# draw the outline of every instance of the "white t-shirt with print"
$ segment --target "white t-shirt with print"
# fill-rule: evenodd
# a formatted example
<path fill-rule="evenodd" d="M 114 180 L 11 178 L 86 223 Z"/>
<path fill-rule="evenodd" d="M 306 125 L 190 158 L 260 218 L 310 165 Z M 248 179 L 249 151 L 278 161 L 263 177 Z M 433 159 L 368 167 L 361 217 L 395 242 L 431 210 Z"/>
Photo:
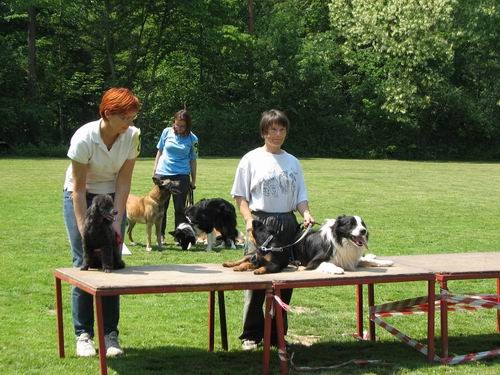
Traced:
<path fill-rule="evenodd" d="M 86 184 L 87 192 L 95 194 L 105 194 L 114 193 L 117 175 L 126 160 L 136 159 L 140 152 L 140 130 L 134 126 L 130 126 L 125 133 L 119 135 L 109 151 L 101 138 L 100 131 L 100 119 L 86 124 L 79 128 L 72 137 L 69 149 L 67 155 L 70 159 L 80 163 L 88 165 Z M 72 166 L 70 163 L 66 173 L 64 188 L 69 191 L 73 191 Z"/>
<path fill-rule="evenodd" d="M 245 154 L 238 165 L 231 193 L 232 196 L 240 196 L 249 202 L 249 208 L 253 211 L 262 211 L 270 213 L 279 213 L 290 212 L 296 210 L 298 204 L 308 200 L 307 195 L 307 190 L 304 181 L 303 170 L 297 158 L 285 151 L 278 154 L 274 154 L 267 151 L 261 146 Z"/>

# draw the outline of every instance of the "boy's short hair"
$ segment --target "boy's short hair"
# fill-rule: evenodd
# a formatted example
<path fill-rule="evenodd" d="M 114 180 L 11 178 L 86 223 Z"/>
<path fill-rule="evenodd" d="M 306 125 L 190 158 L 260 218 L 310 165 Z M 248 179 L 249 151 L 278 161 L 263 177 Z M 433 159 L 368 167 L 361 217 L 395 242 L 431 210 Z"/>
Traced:
<path fill-rule="evenodd" d="M 262 113 L 260 123 L 260 133 L 263 138 L 267 134 L 270 127 L 275 124 L 282 126 L 286 129 L 287 135 L 290 127 L 290 123 L 288 118 L 284 112 L 275 109 L 271 109 Z"/>

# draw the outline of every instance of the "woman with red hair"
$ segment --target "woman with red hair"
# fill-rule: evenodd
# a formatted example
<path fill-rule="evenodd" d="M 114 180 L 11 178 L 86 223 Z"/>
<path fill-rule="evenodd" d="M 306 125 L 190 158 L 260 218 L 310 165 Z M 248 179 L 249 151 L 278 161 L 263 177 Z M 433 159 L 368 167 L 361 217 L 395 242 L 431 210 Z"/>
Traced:
<path fill-rule="evenodd" d="M 74 267 L 81 267 L 83 259 L 82 237 L 86 212 L 94 196 L 101 194 L 110 194 L 114 201 L 114 208 L 118 213 L 112 227 L 123 239 L 126 222 L 126 201 L 130 190 L 133 171 L 136 159 L 140 151 L 140 130 L 133 125 L 139 110 L 139 100 L 128 88 L 111 88 L 104 93 L 99 107 L 100 119 L 88 123 L 79 128 L 72 137 L 67 155 L 72 160 L 66 172 L 64 187 L 63 214 L 72 252 Z M 81 357 L 96 356 L 96 351 L 93 341 L 94 326 L 93 297 L 79 288 L 72 287 L 72 314 L 77 343 L 76 354 Z M 123 354 L 118 340 L 119 296 L 103 297 L 103 307 L 106 353 L 109 358 Z"/>

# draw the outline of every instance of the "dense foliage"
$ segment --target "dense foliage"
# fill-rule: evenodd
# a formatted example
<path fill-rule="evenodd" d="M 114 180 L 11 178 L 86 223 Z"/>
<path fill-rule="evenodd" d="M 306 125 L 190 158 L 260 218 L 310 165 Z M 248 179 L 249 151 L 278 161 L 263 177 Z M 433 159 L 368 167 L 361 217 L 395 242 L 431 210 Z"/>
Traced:
<path fill-rule="evenodd" d="M 292 120 L 292 129 L 285 148 L 299 155 L 332 157 L 436 159 L 500 159 L 500 11 L 497 0 L 436 0 L 431 2 L 415 0 L 281 0 L 127 0 L 16 0 L 0 2 L 0 91 L 0 115 L 3 121 L 2 146 L 28 154 L 63 154 L 76 127 L 97 117 L 97 106 L 103 91 L 112 86 L 131 87 L 142 100 L 142 110 L 137 123 L 143 131 L 143 156 L 152 156 L 161 130 L 169 123 L 174 112 L 186 105 L 194 117 L 194 131 L 199 136 L 202 156 L 239 155 L 260 143 L 256 126 L 261 112 L 272 107 L 284 109 Z"/>

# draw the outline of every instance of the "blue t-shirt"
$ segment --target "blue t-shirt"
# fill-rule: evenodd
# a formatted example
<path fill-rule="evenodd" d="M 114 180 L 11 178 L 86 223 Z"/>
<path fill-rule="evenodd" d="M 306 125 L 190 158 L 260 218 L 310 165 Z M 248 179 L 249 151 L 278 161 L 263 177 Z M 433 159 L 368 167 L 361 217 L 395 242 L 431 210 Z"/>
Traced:
<path fill-rule="evenodd" d="M 172 127 L 164 128 L 156 149 L 162 152 L 157 165 L 155 173 L 161 175 L 169 176 L 176 175 L 189 175 L 191 172 L 190 161 L 198 158 L 198 137 L 191 132 L 186 136 L 176 135 Z"/>

